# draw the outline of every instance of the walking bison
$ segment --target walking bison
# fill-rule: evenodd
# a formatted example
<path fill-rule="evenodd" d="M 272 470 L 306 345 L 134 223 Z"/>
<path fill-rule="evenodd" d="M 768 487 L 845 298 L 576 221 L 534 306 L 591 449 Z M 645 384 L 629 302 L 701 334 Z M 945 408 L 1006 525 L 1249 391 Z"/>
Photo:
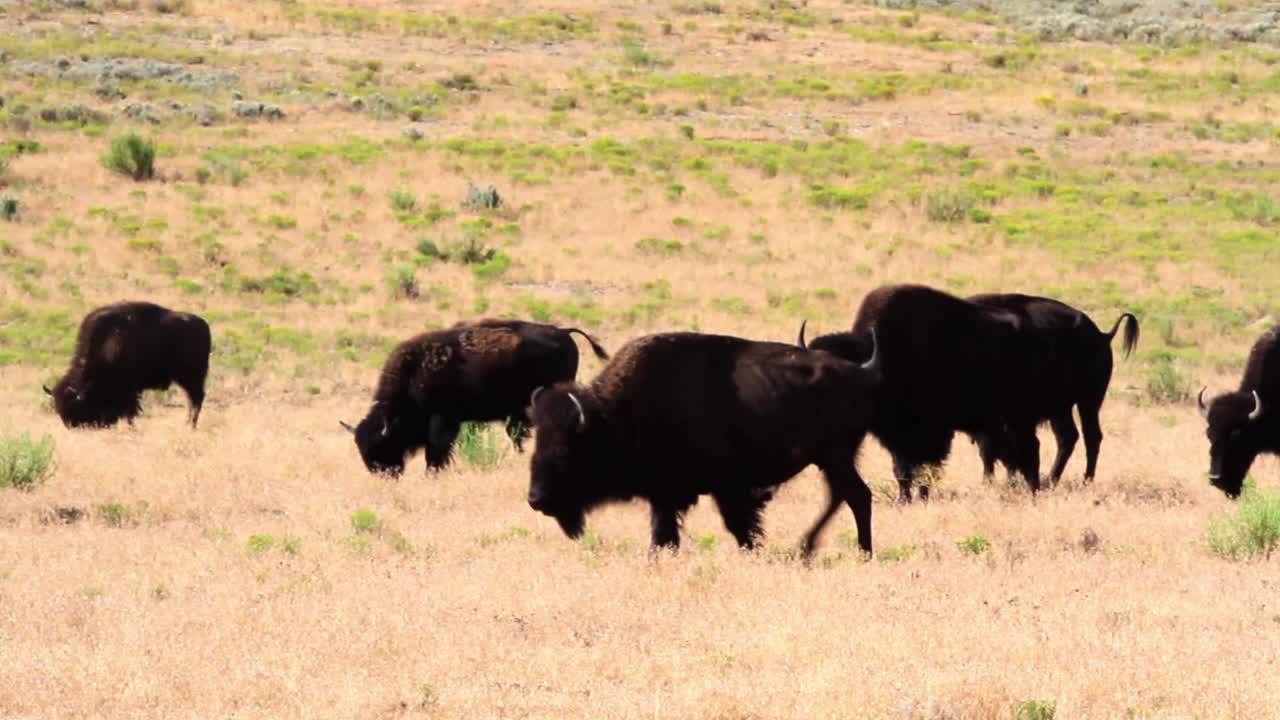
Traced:
<path fill-rule="evenodd" d="M 1010 310 L 972 302 L 923 285 L 883 285 L 865 296 L 851 331 L 815 337 L 806 347 L 828 351 L 857 363 L 870 355 L 870 334 L 874 329 L 884 364 L 884 385 L 878 409 L 871 420 L 870 431 L 891 454 L 901 502 L 910 502 L 913 480 L 921 467 L 941 465 L 949 455 L 955 431 L 978 437 L 995 437 L 1014 470 L 1022 474 L 1033 491 L 1039 490 L 1039 451 L 1035 430 L 1038 418 L 1043 416 L 1032 389 L 1047 382 L 1048 364 L 1046 353 L 1023 329 L 1027 321 Z M 928 487 L 919 488 L 922 499 L 928 498 Z M 805 347 L 803 324 L 798 343 Z"/>
<path fill-rule="evenodd" d="M 1122 348 L 1127 359 L 1138 341 L 1139 325 L 1132 313 L 1122 313 L 1109 332 L 1102 332 L 1085 313 L 1058 300 L 1042 297 L 1012 293 L 1008 294 L 981 294 L 968 297 L 969 301 L 1010 311 L 1020 317 L 1021 332 L 1039 347 L 1038 355 L 1047 365 L 1043 370 L 1044 383 L 1026 389 L 1033 394 L 1038 423 L 1048 421 L 1055 436 L 1057 453 L 1047 481 L 1057 484 L 1080 436 L 1072 414 L 1073 407 L 1078 409 L 1086 454 L 1085 482 L 1091 482 L 1095 476 L 1102 435 L 1099 415 L 1113 371 L 1112 341 L 1124 324 Z M 1002 440 L 1005 436 L 979 433 L 973 437 L 979 448 L 986 476 L 992 475 L 997 460 L 1011 467 L 1012 451 Z"/>
<path fill-rule="evenodd" d="M 1244 480 L 1254 460 L 1261 453 L 1280 454 L 1280 416 L 1273 411 L 1280 399 L 1280 325 L 1267 331 L 1255 342 L 1248 359 L 1241 383 L 1236 391 L 1222 394 L 1205 404 L 1203 387 L 1197 399 L 1200 411 L 1207 422 L 1207 436 L 1209 440 L 1209 477 L 1211 484 L 1233 499 L 1241 494 Z"/>
<path fill-rule="evenodd" d="M 164 390 L 176 382 L 185 392 L 190 402 L 189 419 L 192 428 L 196 427 L 204 398 L 211 346 L 211 333 L 207 322 L 195 314 L 175 311 L 149 302 L 123 302 L 97 308 L 87 314 L 80 324 L 73 358 L 67 371 L 52 389 L 44 387 L 45 392 L 51 396 L 55 410 L 67 427 L 109 427 L 123 418 L 131 424 L 141 410 L 141 393 L 148 389 Z"/>
<path fill-rule="evenodd" d="M 537 432 L 530 467 L 529 506 L 555 520 L 570 538 L 583 533 L 587 511 L 608 502 L 642 499 L 650 504 L 652 546 L 678 547 L 682 515 L 705 494 L 713 496 L 726 527 L 741 547 L 754 547 L 762 533 L 760 514 L 775 488 L 813 463 L 822 470 L 829 492 L 828 506 L 804 539 L 804 554 L 810 555 L 823 528 L 844 501 L 854 513 L 860 547 L 871 550 L 871 492 L 855 470 L 855 458 L 876 403 L 881 366 L 873 344 L 871 356 L 861 366 L 824 352 L 802 351 L 790 345 L 691 332 L 677 332 L 643 336 L 627 343 L 588 386 L 563 381 L 535 393 L 530 414 Z"/>
<path fill-rule="evenodd" d="M 528 437 L 527 404 L 534 388 L 575 378 L 580 357 L 571 333 L 585 337 L 597 358 L 608 359 L 608 354 L 593 337 L 578 329 L 513 320 L 486 319 L 417 335 L 394 348 L 385 362 L 370 411 L 355 427 L 340 421 L 352 434 L 366 469 L 374 473 L 402 474 L 407 454 L 425 448 L 427 468 L 438 470 L 450 463 L 454 443 L 464 421 L 485 422 L 505 419 L 507 431 L 517 450 L 523 452 L 523 440 Z"/>

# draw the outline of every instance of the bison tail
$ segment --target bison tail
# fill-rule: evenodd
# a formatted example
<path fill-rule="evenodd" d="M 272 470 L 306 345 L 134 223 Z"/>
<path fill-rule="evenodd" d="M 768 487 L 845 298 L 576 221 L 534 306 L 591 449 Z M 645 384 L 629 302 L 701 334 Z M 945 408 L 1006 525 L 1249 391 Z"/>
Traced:
<path fill-rule="evenodd" d="M 1139 326 L 1136 318 L 1132 313 L 1124 312 L 1117 320 L 1111 331 L 1106 334 L 1108 342 L 1112 340 L 1119 330 L 1122 323 L 1125 325 L 1122 343 L 1125 358 L 1127 359 L 1135 348 L 1139 337 Z"/>
<path fill-rule="evenodd" d="M 582 336 L 590 345 L 592 350 L 598 359 L 604 360 L 608 360 L 609 356 L 606 350 L 589 334 L 577 328 L 568 328 L 565 332 L 572 333 L 576 333 Z"/>

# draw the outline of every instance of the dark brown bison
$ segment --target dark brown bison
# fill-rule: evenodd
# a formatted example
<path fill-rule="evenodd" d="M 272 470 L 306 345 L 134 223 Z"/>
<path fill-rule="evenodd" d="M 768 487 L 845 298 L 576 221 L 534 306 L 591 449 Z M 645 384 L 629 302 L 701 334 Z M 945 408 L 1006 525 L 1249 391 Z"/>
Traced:
<path fill-rule="evenodd" d="M 73 359 L 69 368 L 53 389 L 43 388 L 51 396 L 58 415 L 67 427 L 111 426 L 124 417 L 130 424 L 141 411 L 141 393 L 148 389 L 164 390 L 175 382 L 186 392 L 190 403 L 190 424 L 196 427 L 204 398 L 211 346 L 211 333 L 207 322 L 195 314 L 175 311 L 149 302 L 123 302 L 97 308 L 86 315 L 79 328 Z"/>
<path fill-rule="evenodd" d="M 876 331 L 876 349 L 884 358 L 884 388 L 869 430 L 892 455 L 901 502 L 910 502 L 913 480 L 920 467 L 941 465 L 948 457 L 955 431 L 977 436 L 998 437 L 1015 471 L 1022 474 L 1033 491 L 1039 490 L 1039 449 L 1035 429 L 1042 414 L 1035 402 L 1033 389 L 1048 382 L 1046 352 L 1023 330 L 1026 320 L 1006 309 L 975 303 L 923 285 L 885 285 L 865 295 L 851 331 L 815 337 L 808 348 L 825 350 L 858 363 L 871 354 L 870 332 Z M 928 497 L 928 487 L 921 487 L 921 498 Z M 805 346 L 802 326 L 798 344 Z"/>
<path fill-rule="evenodd" d="M 1260 453 L 1280 454 L 1280 414 L 1274 412 L 1280 402 L 1280 325 L 1270 329 L 1255 342 L 1248 359 L 1241 383 L 1236 391 L 1217 396 L 1205 405 L 1203 388 L 1196 399 L 1202 415 L 1207 421 L 1207 436 L 1209 440 L 1209 478 L 1211 483 L 1233 499 L 1239 497 L 1246 476 L 1253 462 Z"/>
<path fill-rule="evenodd" d="M 809 556 L 821 531 L 843 501 L 853 510 L 861 548 L 871 551 L 871 493 L 856 471 L 855 459 L 877 399 L 880 366 L 874 352 L 864 365 L 855 364 L 823 352 L 803 351 L 789 345 L 717 335 L 677 332 L 649 335 L 628 342 L 588 386 L 565 381 L 540 391 L 533 397 L 531 413 L 536 433 L 528 501 L 533 509 L 554 518 L 569 537 L 577 537 L 584 529 L 586 512 L 606 502 L 642 499 L 650 503 L 652 545 L 676 547 L 683 515 L 705 493 L 714 497 L 726 527 L 741 547 L 754 547 L 761 533 L 761 511 L 776 487 L 812 464 L 822 469 L 830 494 L 828 506 L 805 538 L 804 553 Z"/>
<path fill-rule="evenodd" d="M 608 359 L 608 354 L 590 335 L 578 329 L 514 320 L 486 319 L 421 334 L 403 342 L 392 351 L 385 362 L 369 413 L 353 428 L 343 421 L 342 426 L 352 432 L 362 460 L 369 471 L 400 475 L 408 454 L 425 447 L 427 469 L 439 469 L 450 463 L 453 445 L 464 421 L 486 422 L 505 419 L 507 431 L 519 452 L 528 433 L 526 409 L 534 388 L 575 378 L 580 357 L 571 332 L 584 336 L 599 359 Z"/>
<path fill-rule="evenodd" d="M 1048 421 L 1055 436 L 1057 451 L 1048 479 L 1052 485 L 1058 482 L 1080 436 L 1072 414 L 1073 406 L 1079 413 L 1086 454 L 1085 482 L 1095 478 L 1098 456 L 1103 435 L 1099 416 L 1113 370 L 1111 342 L 1124 324 L 1122 348 L 1127 359 L 1138 342 L 1139 325 L 1132 313 L 1122 313 L 1109 332 L 1102 332 L 1085 313 L 1062 302 L 1048 298 L 1013 293 L 1009 294 L 981 294 L 968 297 L 968 301 L 1000 308 L 1015 313 L 1021 320 L 1021 331 L 1040 347 L 1039 356 L 1048 364 L 1043 373 L 1045 383 L 1027 389 L 1036 394 L 1034 400 L 1039 422 Z M 1005 436 L 979 434 L 973 438 L 979 447 L 985 474 L 990 477 L 998 460 L 1010 467 L 1011 449 L 1000 441 Z"/>

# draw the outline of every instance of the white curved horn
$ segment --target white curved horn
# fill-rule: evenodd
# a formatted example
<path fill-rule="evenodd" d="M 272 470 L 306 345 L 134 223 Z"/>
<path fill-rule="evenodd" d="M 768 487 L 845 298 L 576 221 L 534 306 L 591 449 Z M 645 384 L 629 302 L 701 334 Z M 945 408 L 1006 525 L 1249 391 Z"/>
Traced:
<path fill-rule="evenodd" d="M 862 366 L 863 370 L 873 371 L 878 370 L 879 364 L 879 348 L 875 330 L 873 327 L 870 332 L 873 349 L 872 355 Z"/>
<path fill-rule="evenodd" d="M 544 390 L 544 386 L 538 386 L 532 391 L 529 403 L 532 407 L 536 402 L 536 400 L 540 393 Z"/>
<path fill-rule="evenodd" d="M 1208 409 L 1203 400 L 1203 395 L 1208 386 L 1202 388 L 1197 397 L 1197 399 L 1200 415 L 1207 419 L 1208 417 Z"/>
<path fill-rule="evenodd" d="M 1255 389 L 1252 393 L 1255 403 L 1254 409 L 1249 413 L 1248 418 L 1249 421 L 1254 421 L 1260 416 L 1263 408 L 1261 399 Z"/>
<path fill-rule="evenodd" d="M 585 412 L 581 403 L 575 396 L 573 393 L 567 393 L 568 397 L 573 403 L 578 411 L 580 422 L 579 427 L 585 426 L 586 422 Z"/>
<path fill-rule="evenodd" d="M 349 432 L 353 434 L 355 433 L 355 429 L 350 425 L 344 421 L 339 420 L 339 425 Z"/>

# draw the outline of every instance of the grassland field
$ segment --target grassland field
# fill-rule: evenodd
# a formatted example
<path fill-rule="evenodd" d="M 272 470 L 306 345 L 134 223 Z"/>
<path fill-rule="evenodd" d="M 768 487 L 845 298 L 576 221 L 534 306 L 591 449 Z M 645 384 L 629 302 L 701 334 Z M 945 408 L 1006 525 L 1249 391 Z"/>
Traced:
<path fill-rule="evenodd" d="M 0 1 L 0 455 L 43 442 L 54 449 L 47 478 L 0 491 L 0 718 L 1015 718 L 1260 718 L 1280 715 L 1280 580 L 1265 537 L 1257 554 L 1225 552 L 1213 533 L 1242 511 L 1206 482 L 1207 444 L 1193 394 L 1233 388 L 1253 340 L 1280 315 L 1280 50 L 1264 26 L 1252 42 L 1189 38 L 1082 40 L 1037 30 L 995 5 L 891 8 L 844 0 L 681 0 L 650 3 L 234 0 Z M 805 318 L 811 335 L 848 327 L 863 294 L 878 285 L 909 280 L 963 294 L 1013 290 L 1054 296 L 1085 310 L 1105 330 L 1126 310 L 1141 319 L 1139 351 L 1115 362 L 1097 481 L 1085 486 L 1079 446 L 1060 486 L 1034 497 L 1002 473 L 985 483 L 975 448 L 960 435 L 926 505 L 897 506 L 888 455 L 870 440 L 858 464 L 874 491 L 875 556 L 859 558 L 851 514 L 841 511 L 808 567 L 793 552 L 826 498 L 814 468 L 787 484 L 766 511 L 767 547 L 739 552 L 708 501 L 689 513 L 681 551 L 649 556 L 647 507 L 629 503 L 597 511 L 577 543 L 526 505 L 528 463 L 495 426 L 467 428 L 456 466 L 430 477 L 418 455 L 399 481 L 369 475 L 339 421 L 361 418 L 387 350 L 409 335 L 477 316 L 510 316 L 582 327 L 613 350 L 642 333 L 690 329 L 790 342 Z M 182 391 L 149 392 L 137 424 L 92 432 L 64 429 L 41 389 L 67 367 L 79 319 L 95 305 L 140 298 L 203 315 L 215 334 L 209 392 L 199 430 L 186 428 Z M 155 143 L 155 176 L 138 182 L 109 168 L 112 143 L 130 132 Z M 1263 457 L 1251 471 L 1260 494 L 1280 486 L 1280 463 Z M 1223 0 L 1197 18 L 1271 12 L 1261 3 Z M 1056 447 L 1047 429 L 1040 433 L 1046 467 Z M 583 351 L 581 380 L 602 366 Z"/>

